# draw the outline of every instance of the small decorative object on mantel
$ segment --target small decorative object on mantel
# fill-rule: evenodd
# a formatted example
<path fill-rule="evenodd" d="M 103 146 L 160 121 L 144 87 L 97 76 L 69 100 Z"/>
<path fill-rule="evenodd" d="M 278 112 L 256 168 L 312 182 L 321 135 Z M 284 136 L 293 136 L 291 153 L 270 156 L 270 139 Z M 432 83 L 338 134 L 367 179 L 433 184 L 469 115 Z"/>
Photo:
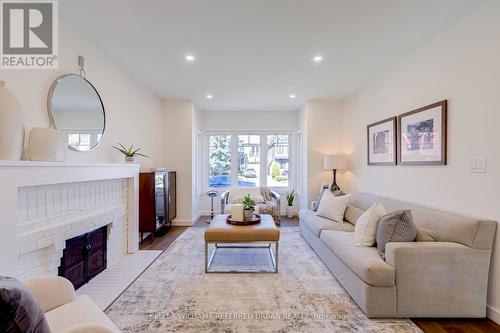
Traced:
<path fill-rule="evenodd" d="M 256 201 L 251 198 L 250 194 L 247 194 L 244 198 L 243 203 L 242 201 L 244 211 L 243 212 L 244 221 L 248 221 L 252 220 L 255 209 Z"/>
<path fill-rule="evenodd" d="M 28 147 L 28 156 L 31 161 L 63 162 L 66 161 L 68 148 L 66 133 L 55 129 L 37 127 L 32 129 L 29 134 Z"/>
<path fill-rule="evenodd" d="M 0 160 L 20 160 L 22 155 L 24 143 L 25 133 L 24 120 L 21 105 L 17 98 L 5 88 L 5 82 L 0 80 Z"/>
<path fill-rule="evenodd" d="M 138 152 L 143 148 L 134 149 L 133 145 L 132 144 L 129 148 L 125 148 L 122 144 L 119 143 L 117 144 L 121 147 L 113 146 L 112 147 L 120 152 L 124 155 L 126 164 L 127 163 L 134 163 L 136 155 L 137 156 L 148 157 L 148 156 Z"/>
<path fill-rule="evenodd" d="M 400 165 L 446 165 L 447 161 L 447 99 L 433 104 L 402 114 L 398 116 L 398 160 Z"/>
<path fill-rule="evenodd" d="M 337 155 L 325 155 L 323 159 L 324 169 L 327 170 L 333 170 L 333 181 L 331 186 L 330 187 L 330 191 L 333 193 L 339 191 L 340 191 L 340 187 L 337 185 L 336 180 L 336 176 L 337 170 L 345 170 L 347 167 L 347 158 L 344 154 L 341 154 Z"/>
<path fill-rule="evenodd" d="M 295 197 L 295 193 L 293 189 L 292 192 L 288 193 L 287 193 L 286 197 L 287 201 L 286 213 L 288 218 L 292 218 L 295 214 L 295 207 L 294 209 L 293 204 Z"/>
<path fill-rule="evenodd" d="M 367 161 L 368 165 L 396 165 L 396 143 L 397 139 L 396 126 L 397 117 L 391 117 L 369 125 L 367 127 Z"/>

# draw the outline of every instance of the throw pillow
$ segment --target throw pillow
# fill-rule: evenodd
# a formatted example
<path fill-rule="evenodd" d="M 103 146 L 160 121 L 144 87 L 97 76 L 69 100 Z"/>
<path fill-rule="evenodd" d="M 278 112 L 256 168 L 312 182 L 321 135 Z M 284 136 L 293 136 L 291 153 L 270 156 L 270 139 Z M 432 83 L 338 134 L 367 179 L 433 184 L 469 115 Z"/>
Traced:
<path fill-rule="evenodd" d="M 355 238 L 355 246 L 368 247 L 374 246 L 376 238 L 377 229 L 378 223 L 380 218 L 386 214 L 386 211 L 381 203 L 374 204 L 360 216 L 356 222 L 354 234 Z"/>
<path fill-rule="evenodd" d="M 417 233 L 417 228 L 413 221 L 412 215 L 410 210 L 399 210 L 385 215 L 380 218 L 377 229 L 376 238 L 378 251 L 385 259 L 385 248 L 387 243 L 392 242 L 410 242 L 415 241 Z"/>
<path fill-rule="evenodd" d="M 13 333 L 27 332 L 50 333 L 50 329 L 38 302 L 28 289 L 18 280 L 14 278 L 0 276 L 0 332 Z"/>
<path fill-rule="evenodd" d="M 417 232 L 416 241 L 419 242 L 431 242 L 436 241 L 437 237 L 436 233 L 432 230 L 423 228 L 418 228 Z"/>
<path fill-rule="evenodd" d="M 316 215 L 327 218 L 340 223 L 344 223 L 344 214 L 348 203 L 351 197 L 351 194 L 340 196 L 336 196 L 328 190 L 325 191 L 322 199 L 320 202 Z"/>
<path fill-rule="evenodd" d="M 317 211 L 322 198 L 325 192 L 325 191 L 329 191 L 329 187 L 327 186 L 323 186 L 313 205 L 312 210 L 316 212 Z M 346 194 L 340 190 L 336 190 L 338 191 L 332 192 L 334 196 L 341 196 Z"/>
<path fill-rule="evenodd" d="M 324 193 L 328 188 L 327 186 L 323 186 L 321 189 L 321 190 L 314 203 L 312 210 L 316 212 L 317 211 L 322 198 L 324 194 Z"/>

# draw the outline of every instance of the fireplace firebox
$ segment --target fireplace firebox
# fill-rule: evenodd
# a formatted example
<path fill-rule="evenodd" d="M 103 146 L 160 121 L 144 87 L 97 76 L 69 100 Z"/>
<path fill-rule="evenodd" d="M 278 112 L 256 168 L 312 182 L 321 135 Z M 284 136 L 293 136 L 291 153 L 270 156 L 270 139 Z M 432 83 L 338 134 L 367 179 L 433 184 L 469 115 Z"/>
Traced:
<path fill-rule="evenodd" d="M 75 289 L 79 288 L 101 272 L 106 268 L 107 260 L 107 225 L 91 232 L 66 240 L 66 246 L 63 252 L 63 256 L 61 259 L 61 264 L 58 270 L 58 275 L 66 278 L 74 284 Z"/>

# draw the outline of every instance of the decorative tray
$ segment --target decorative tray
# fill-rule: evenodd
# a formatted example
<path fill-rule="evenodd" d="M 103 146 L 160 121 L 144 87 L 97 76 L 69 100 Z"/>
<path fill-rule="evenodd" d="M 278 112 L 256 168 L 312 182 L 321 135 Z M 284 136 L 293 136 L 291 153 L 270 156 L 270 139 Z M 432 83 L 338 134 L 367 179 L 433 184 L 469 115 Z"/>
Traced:
<path fill-rule="evenodd" d="M 261 216 L 258 214 L 254 214 L 252 218 L 252 220 L 244 221 L 240 221 L 232 220 L 232 215 L 228 215 L 226 219 L 227 224 L 243 226 L 248 225 L 252 225 L 257 224 L 261 222 Z"/>

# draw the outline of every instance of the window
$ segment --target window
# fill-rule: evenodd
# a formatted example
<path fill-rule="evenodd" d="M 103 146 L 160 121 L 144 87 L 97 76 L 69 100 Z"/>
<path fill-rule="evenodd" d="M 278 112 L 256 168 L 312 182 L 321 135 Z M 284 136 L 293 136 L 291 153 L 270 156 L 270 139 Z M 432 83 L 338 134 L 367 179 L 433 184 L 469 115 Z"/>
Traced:
<path fill-rule="evenodd" d="M 68 133 L 68 144 L 72 147 L 81 151 L 88 151 L 95 147 L 102 137 L 102 133 Z"/>
<path fill-rule="evenodd" d="M 208 135 L 209 149 L 209 156 L 208 160 L 209 166 L 209 176 L 208 183 L 209 187 L 228 187 L 231 183 L 231 135 Z"/>
<path fill-rule="evenodd" d="M 208 170 L 204 172 L 208 175 L 208 187 L 229 187 L 233 186 L 244 187 L 269 187 L 286 189 L 292 187 L 291 168 L 291 135 L 282 133 L 234 133 L 228 134 L 220 133 L 206 134 L 207 150 Z"/>
<path fill-rule="evenodd" d="M 245 187 L 255 187 L 260 186 L 260 136 L 258 135 L 238 135 L 238 186 Z"/>
<path fill-rule="evenodd" d="M 266 168 L 267 178 L 267 186 L 272 187 L 288 187 L 289 171 L 289 135 L 267 135 L 267 164 Z"/>

